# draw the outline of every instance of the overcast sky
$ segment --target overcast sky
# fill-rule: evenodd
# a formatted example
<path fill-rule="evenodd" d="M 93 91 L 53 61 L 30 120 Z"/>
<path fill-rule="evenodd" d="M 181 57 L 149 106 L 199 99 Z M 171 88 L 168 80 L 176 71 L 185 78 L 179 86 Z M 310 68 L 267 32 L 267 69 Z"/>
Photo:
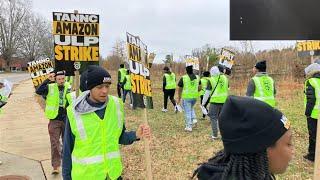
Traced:
<path fill-rule="evenodd" d="M 218 48 L 225 46 L 234 46 L 241 48 L 240 43 L 235 41 L 229 41 L 229 0 L 112 0 L 33 0 L 33 10 L 52 22 L 52 12 L 56 11 L 65 12 L 72 12 L 76 9 L 81 13 L 100 14 L 100 52 L 103 57 L 111 54 L 112 48 L 117 39 L 121 39 L 125 40 L 125 35 L 126 31 L 139 36 L 148 46 L 149 52 L 153 51 L 157 54 L 156 61 L 161 62 L 165 55 L 173 53 L 175 58 L 191 53 L 191 49 L 201 47 L 206 44 L 210 44 Z M 253 46 L 256 51 L 266 49 L 287 47 L 294 44 L 294 42 L 288 41 L 262 41 L 258 42 L 254 41 Z"/>

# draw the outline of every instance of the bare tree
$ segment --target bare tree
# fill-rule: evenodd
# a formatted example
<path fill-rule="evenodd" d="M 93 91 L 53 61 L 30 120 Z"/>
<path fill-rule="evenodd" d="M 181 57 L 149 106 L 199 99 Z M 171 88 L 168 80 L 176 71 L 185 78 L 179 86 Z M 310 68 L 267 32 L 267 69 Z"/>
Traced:
<path fill-rule="evenodd" d="M 112 56 L 117 56 L 119 57 L 121 62 L 127 61 L 126 60 L 126 42 L 120 39 L 117 39 L 114 46 L 113 47 Z"/>
<path fill-rule="evenodd" d="M 30 7 L 30 1 L 26 0 L 1 0 L 0 9 L 0 52 L 7 65 L 7 68 L 9 68 L 11 58 L 17 51 L 21 39 L 22 33 L 21 35 L 22 24 L 26 17 L 29 13 Z"/>
<path fill-rule="evenodd" d="M 25 59 L 29 61 L 32 61 L 41 58 L 52 58 L 53 50 L 53 44 L 50 32 L 50 26 L 48 22 L 49 21 L 47 21 L 41 17 L 33 14 L 29 14 L 23 23 L 22 30 L 21 34 L 22 34 L 20 45 L 18 51 L 19 54 Z"/>

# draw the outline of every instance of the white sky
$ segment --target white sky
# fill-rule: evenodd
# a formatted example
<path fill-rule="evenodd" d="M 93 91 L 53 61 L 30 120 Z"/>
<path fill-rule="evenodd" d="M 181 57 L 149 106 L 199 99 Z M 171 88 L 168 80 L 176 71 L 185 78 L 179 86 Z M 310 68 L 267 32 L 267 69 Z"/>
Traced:
<path fill-rule="evenodd" d="M 241 49 L 240 43 L 236 41 L 229 41 L 229 0 L 112 0 L 33 0 L 33 10 L 52 22 L 52 12 L 56 11 L 63 12 L 72 12 L 76 9 L 81 13 L 100 14 L 100 52 L 103 57 L 111 54 L 112 48 L 117 39 L 121 39 L 125 40 L 126 31 L 138 36 L 148 45 L 149 53 L 154 51 L 157 55 L 156 62 L 161 62 L 165 55 L 173 53 L 175 58 L 191 53 L 192 48 L 199 48 L 206 44 L 209 44 L 215 47 L 220 48 L 224 46 L 235 46 Z M 294 41 L 254 41 L 253 44 L 254 51 L 275 48 L 281 48 L 294 45 Z"/>

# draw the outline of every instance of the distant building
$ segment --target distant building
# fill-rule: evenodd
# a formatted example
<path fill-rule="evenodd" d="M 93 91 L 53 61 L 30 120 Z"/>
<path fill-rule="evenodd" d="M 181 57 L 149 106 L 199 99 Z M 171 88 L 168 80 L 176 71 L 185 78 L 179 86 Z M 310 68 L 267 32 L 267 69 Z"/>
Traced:
<path fill-rule="evenodd" d="M 24 58 L 12 57 L 12 61 L 11 59 L 9 66 L 10 71 L 23 71 L 27 70 L 27 60 L 23 59 Z M 0 71 L 4 71 L 7 67 L 5 60 L 0 56 Z"/>

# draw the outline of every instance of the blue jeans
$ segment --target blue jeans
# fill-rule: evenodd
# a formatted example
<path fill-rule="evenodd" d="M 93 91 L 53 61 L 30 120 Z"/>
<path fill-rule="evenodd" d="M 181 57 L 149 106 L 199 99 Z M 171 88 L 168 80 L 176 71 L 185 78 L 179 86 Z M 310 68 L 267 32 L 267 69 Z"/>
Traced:
<path fill-rule="evenodd" d="M 194 106 L 196 102 L 196 99 L 183 99 L 182 102 L 182 106 L 184 110 L 185 117 L 185 121 L 186 127 L 191 128 L 192 128 L 193 120 L 194 119 L 196 119 L 195 110 L 194 111 Z"/>
<path fill-rule="evenodd" d="M 122 99 L 125 104 L 126 97 L 128 93 L 129 94 L 130 100 L 130 104 L 134 103 L 132 101 L 132 94 L 131 90 L 123 90 L 123 94 Z"/>

